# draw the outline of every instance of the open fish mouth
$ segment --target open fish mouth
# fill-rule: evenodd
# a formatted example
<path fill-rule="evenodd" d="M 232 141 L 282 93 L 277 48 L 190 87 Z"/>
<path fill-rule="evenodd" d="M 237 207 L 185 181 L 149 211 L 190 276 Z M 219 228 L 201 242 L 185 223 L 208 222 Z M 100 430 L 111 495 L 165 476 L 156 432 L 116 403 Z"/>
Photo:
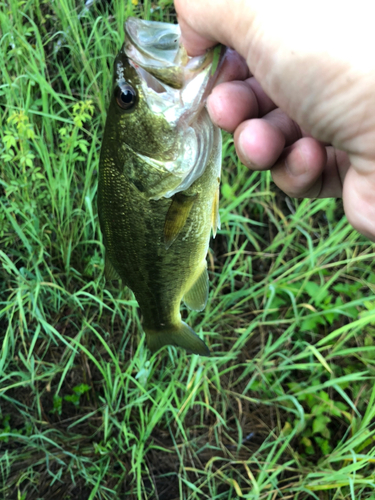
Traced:
<path fill-rule="evenodd" d="M 168 170 L 179 179 L 175 188 L 163 194 L 163 197 L 171 197 L 177 192 L 187 189 L 203 173 L 212 144 L 212 129 L 207 112 L 202 113 L 206 99 L 215 82 L 218 69 L 212 75 L 212 66 L 214 58 L 214 49 L 209 50 L 203 55 L 195 57 L 188 56 L 180 41 L 180 26 L 167 23 L 146 21 L 130 17 L 125 24 L 125 43 L 122 50 L 139 76 L 149 109 L 156 114 L 163 114 L 170 124 L 176 127 L 176 146 L 174 158 L 167 162 L 160 162 L 148 157 L 141 157 L 146 162 L 160 168 L 162 163 L 164 168 Z M 224 51 L 221 52 L 218 67 L 223 59 Z"/>
<path fill-rule="evenodd" d="M 173 106 L 181 108 L 179 115 L 183 115 L 186 121 L 193 121 L 194 117 L 203 107 L 207 96 L 215 83 L 217 71 L 212 75 L 212 65 L 215 52 L 211 49 L 201 56 L 193 57 L 188 56 L 185 49 L 180 42 L 181 33 L 179 26 L 167 23 L 146 21 L 130 17 L 125 24 L 125 43 L 123 48 L 124 52 L 138 73 L 147 93 L 148 88 L 157 94 L 167 94 L 161 98 L 168 101 L 169 107 Z M 155 112 L 164 112 L 166 108 L 155 106 Z M 151 94 L 149 107 L 154 108 L 152 100 L 155 96 Z M 168 116 L 168 120 L 172 120 L 172 116 Z M 223 52 L 220 59 L 223 60 Z M 155 101 L 161 101 L 156 97 Z M 178 119 L 178 115 L 173 118 Z"/>
<path fill-rule="evenodd" d="M 192 58 L 188 56 L 185 49 L 180 43 L 180 37 L 181 33 L 178 25 L 172 25 L 168 23 L 146 21 L 135 18 L 128 18 L 125 27 L 126 40 L 125 45 L 125 52 L 128 57 L 154 76 L 159 79 L 161 79 L 168 85 L 174 88 L 181 88 L 212 62 L 212 53 L 208 52 L 204 55 Z"/>

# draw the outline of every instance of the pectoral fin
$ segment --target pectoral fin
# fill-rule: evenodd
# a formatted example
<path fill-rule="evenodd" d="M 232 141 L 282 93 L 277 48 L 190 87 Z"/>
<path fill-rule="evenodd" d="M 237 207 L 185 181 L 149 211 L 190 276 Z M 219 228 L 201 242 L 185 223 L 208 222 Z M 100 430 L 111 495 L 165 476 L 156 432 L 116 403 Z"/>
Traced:
<path fill-rule="evenodd" d="M 106 252 L 105 259 L 105 266 L 104 271 L 106 280 L 110 281 L 113 280 L 117 280 L 121 279 L 121 278 L 113 266 L 108 257 Z"/>
<path fill-rule="evenodd" d="M 183 299 L 186 305 L 191 309 L 197 311 L 202 311 L 205 307 L 207 302 L 209 289 L 209 283 L 206 262 L 201 273 L 189 291 L 184 295 Z"/>
<path fill-rule="evenodd" d="M 215 238 L 217 231 L 217 229 L 220 229 L 220 224 L 219 205 L 220 185 L 219 185 L 215 194 L 213 201 L 211 219 L 212 217 L 212 227 L 213 237 Z"/>
<path fill-rule="evenodd" d="M 164 238 L 166 249 L 168 249 L 173 243 L 184 226 L 197 196 L 187 196 L 181 193 L 176 193 L 172 198 L 172 202 L 167 213 L 164 228 Z"/>

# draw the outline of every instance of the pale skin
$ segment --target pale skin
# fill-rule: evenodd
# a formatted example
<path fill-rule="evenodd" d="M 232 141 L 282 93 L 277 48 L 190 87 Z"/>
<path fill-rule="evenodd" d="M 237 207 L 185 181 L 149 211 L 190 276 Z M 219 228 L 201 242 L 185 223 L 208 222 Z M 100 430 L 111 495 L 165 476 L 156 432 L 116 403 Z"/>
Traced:
<path fill-rule="evenodd" d="M 367 0 L 353 2 L 338 0 L 315 0 L 311 2 L 294 0 L 175 0 L 184 45 L 190 55 L 200 55 L 209 47 L 219 42 L 233 49 L 221 72 L 220 81 L 208 99 L 207 106 L 213 121 L 222 128 L 233 133 L 237 154 L 245 165 L 253 170 L 271 169 L 274 182 L 290 197 L 343 197 L 345 213 L 352 226 L 375 242 L 375 32 L 374 28 L 375 6 Z"/>

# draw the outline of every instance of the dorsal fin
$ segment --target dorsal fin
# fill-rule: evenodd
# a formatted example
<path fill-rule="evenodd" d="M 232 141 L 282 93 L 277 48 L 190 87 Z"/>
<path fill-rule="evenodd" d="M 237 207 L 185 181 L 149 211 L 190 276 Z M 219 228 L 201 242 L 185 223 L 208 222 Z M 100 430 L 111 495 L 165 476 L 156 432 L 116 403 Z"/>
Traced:
<path fill-rule="evenodd" d="M 171 246 L 184 226 L 197 196 L 198 195 L 191 196 L 187 196 L 181 193 L 176 193 L 172 198 L 172 202 L 167 213 L 164 228 L 164 241 L 167 250 Z"/>

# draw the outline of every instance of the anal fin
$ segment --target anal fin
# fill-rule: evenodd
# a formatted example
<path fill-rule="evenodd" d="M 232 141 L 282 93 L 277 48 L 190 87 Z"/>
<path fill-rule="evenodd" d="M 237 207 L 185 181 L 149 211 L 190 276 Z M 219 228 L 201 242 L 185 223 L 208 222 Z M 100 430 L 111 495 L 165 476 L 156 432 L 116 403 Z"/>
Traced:
<path fill-rule="evenodd" d="M 105 259 L 105 265 L 104 272 L 106 280 L 110 281 L 113 280 L 120 280 L 121 278 L 113 266 L 108 257 L 107 253 L 106 252 Z"/>
<path fill-rule="evenodd" d="M 209 284 L 207 268 L 206 262 L 203 269 L 198 278 L 188 292 L 184 295 L 183 299 L 186 305 L 191 309 L 197 311 L 202 311 L 205 307 L 207 302 L 209 290 Z"/>
<path fill-rule="evenodd" d="M 177 237 L 180 232 L 184 227 L 191 210 L 197 196 L 187 196 L 181 193 L 176 193 L 172 198 L 172 202 L 167 213 L 164 228 L 164 241 L 167 250 L 170 247 Z"/>

